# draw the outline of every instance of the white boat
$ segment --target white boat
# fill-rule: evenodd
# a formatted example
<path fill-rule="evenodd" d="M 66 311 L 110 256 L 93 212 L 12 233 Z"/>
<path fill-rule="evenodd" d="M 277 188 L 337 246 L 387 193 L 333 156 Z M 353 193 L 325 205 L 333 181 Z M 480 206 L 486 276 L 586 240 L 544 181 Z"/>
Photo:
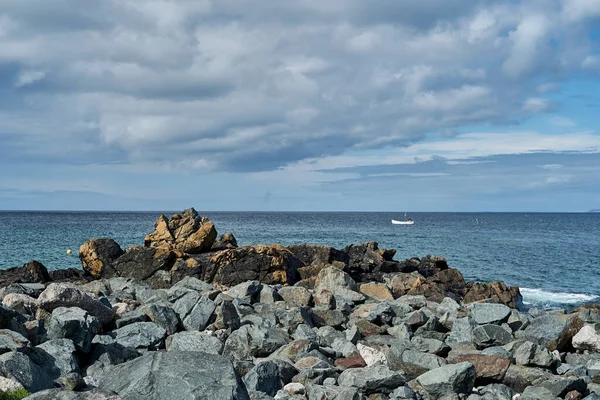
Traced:
<path fill-rule="evenodd" d="M 399 225 L 410 225 L 414 224 L 414 221 L 411 219 L 409 219 L 402 221 L 392 219 L 392 224 Z M 406 212 L 404 216 L 406 219 Z"/>
<path fill-rule="evenodd" d="M 401 225 L 410 225 L 414 224 L 414 221 L 412 220 L 400 221 L 392 219 L 392 224 Z"/>

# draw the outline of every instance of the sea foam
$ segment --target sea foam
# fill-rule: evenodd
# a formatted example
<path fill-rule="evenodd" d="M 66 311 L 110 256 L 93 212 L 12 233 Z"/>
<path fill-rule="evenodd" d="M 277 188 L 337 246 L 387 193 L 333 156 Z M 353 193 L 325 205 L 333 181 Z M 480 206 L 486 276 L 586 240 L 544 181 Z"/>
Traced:
<path fill-rule="evenodd" d="M 592 295 L 588 294 L 578 293 L 554 292 L 547 291 L 540 289 L 534 289 L 522 287 L 521 286 L 520 291 L 523 297 L 523 303 L 527 305 L 569 305 L 580 304 L 597 300 L 599 300 L 599 296 Z"/>

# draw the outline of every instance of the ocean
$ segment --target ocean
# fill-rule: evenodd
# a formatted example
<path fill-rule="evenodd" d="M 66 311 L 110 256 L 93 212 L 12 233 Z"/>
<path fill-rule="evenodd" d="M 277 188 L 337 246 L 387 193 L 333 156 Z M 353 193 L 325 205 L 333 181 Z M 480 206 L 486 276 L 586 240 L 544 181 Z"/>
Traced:
<path fill-rule="evenodd" d="M 380 247 L 397 249 L 396 260 L 429 254 L 445 256 L 450 266 L 459 269 L 468 280 L 486 281 L 499 280 L 520 287 L 527 305 L 545 307 L 563 307 L 591 301 L 600 301 L 600 213 L 409 213 L 408 217 L 415 221 L 415 225 L 391 225 L 391 219 L 404 219 L 404 213 L 384 212 L 198 212 L 212 220 L 220 234 L 231 231 L 240 245 L 278 243 L 285 245 L 296 243 L 317 243 L 342 248 L 349 244 L 376 240 Z M 40 261 L 49 269 L 81 268 L 77 254 L 80 245 L 92 237 L 112 237 L 124 248 L 134 245 L 142 245 L 144 236 L 153 230 L 154 223 L 160 212 L 10 212 L 0 212 L 0 269 L 19 266 L 33 259 Z M 66 249 L 73 249 L 71 255 L 66 254 Z M 164 212 L 168 217 L 175 212 Z"/>

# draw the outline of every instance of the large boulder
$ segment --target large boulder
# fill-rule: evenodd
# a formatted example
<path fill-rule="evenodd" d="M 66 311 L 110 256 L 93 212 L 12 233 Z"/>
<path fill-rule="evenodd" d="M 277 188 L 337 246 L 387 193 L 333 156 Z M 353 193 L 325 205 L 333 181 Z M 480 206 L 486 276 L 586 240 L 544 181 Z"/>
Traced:
<path fill-rule="evenodd" d="M 600 324 L 598 323 L 591 325 L 586 325 L 580 329 L 578 333 L 572 337 L 572 344 L 575 349 L 583 351 L 586 350 L 596 352 L 600 352 Z"/>
<path fill-rule="evenodd" d="M 202 280 L 227 286 L 233 286 L 251 280 L 256 280 L 266 284 L 294 284 L 298 279 L 298 269 L 301 265 L 300 260 L 289 250 L 279 245 L 256 245 L 254 246 L 245 246 L 233 249 L 229 249 L 217 252 L 206 258 L 198 258 L 199 265 L 195 268 L 189 268 L 188 272 L 199 274 Z"/>
<path fill-rule="evenodd" d="M 407 381 L 407 378 L 402 371 L 393 371 L 384 365 L 378 364 L 370 367 L 347 369 L 341 373 L 338 379 L 339 386 L 344 387 L 354 387 L 365 394 L 378 393 L 390 393 L 397 388 L 404 385 Z"/>
<path fill-rule="evenodd" d="M 333 266 L 324 269 L 318 274 L 315 285 L 315 292 L 319 292 L 323 290 L 326 290 L 343 299 L 354 302 L 364 301 L 367 298 L 362 294 L 358 292 L 359 289 L 355 282 L 349 274 Z"/>
<path fill-rule="evenodd" d="M 425 373 L 417 378 L 417 382 L 425 391 L 436 399 L 444 396 L 456 394 L 463 394 L 468 395 L 473 388 L 476 376 L 475 366 L 469 362 L 462 362 L 457 364 L 443 366 Z"/>
<path fill-rule="evenodd" d="M 112 239 L 108 238 L 94 238 L 84 243 L 79 250 L 79 256 L 83 269 L 89 275 L 95 278 L 108 277 L 112 276 L 116 273 L 112 267 L 113 261 L 120 257 L 124 252 L 118 243 Z"/>
<path fill-rule="evenodd" d="M 516 332 L 517 338 L 528 340 L 546 347 L 550 351 L 558 350 L 564 351 L 570 348 L 572 339 L 583 326 L 582 320 L 575 314 L 569 315 L 554 313 L 549 313 L 533 319 L 530 324 L 525 330 Z"/>
<path fill-rule="evenodd" d="M 165 247 L 179 250 L 185 253 L 194 254 L 209 251 L 213 245 L 217 236 L 217 232 L 213 223 L 205 217 L 199 217 L 198 213 L 192 208 L 184 210 L 182 214 L 175 214 L 169 219 L 165 216 L 161 214 L 155 224 L 155 228 L 154 232 L 149 234 L 145 237 L 144 244 L 147 247 Z"/>
<path fill-rule="evenodd" d="M 0 287 L 4 288 L 14 283 L 45 283 L 51 280 L 47 270 L 45 266 L 39 262 L 34 260 L 27 263 L 20 267 L 11 268 L 0 271 Z"/>
<path fill-rule="evenodd" d="M 302 262 L 303 266 L 317 266 L 331 264 L 337 261 L 347 265 L 349 260 L 347 254 L 330 246 L 313 244 L 294 244 L 286 247 Z"/>
<path fill-rule="evenodd" d="M 423 295 L 429 300 L 436 302 L 441 302 L 445 297 L 449 297 L 455 300 L 459 301 L 465 293 L 465 282 L 461 273 L 455 269 L 448 268 L 439 270 L 437 273 L 428 277 L 423 281 L 417 281 L 407 294 L 412 295 Z"/>
<path fill-rule="evenodd" d="M 392 272 L 400 272 L 398 269 L 399 263 L 392 259 L 397 251 L 393 249 L 380 249 L 377 242 L 366 242 L 368 243 L 352 244 L 342 250 L 347 256 L 347 272 L 357 281 L 365 282 L 370 280 L 383 281 L 383 273 Z"/>
<path fill-rule="evenodd" d="M 21 352 L 14 351 L 0 355 L 0 375 L 18 382 L 29 392 L 33 392 L 45 389 L 52 388 L 54 385 L 53 381 L 40 366 L 36 365 L 31 359 Z"/>
<path fill-rule="evenodd" d="M 128 277 L 143 280 L 150 278 L 159 270 L 169 271 L 175 262 L 176 257 L 175 253 L 168 248 L 164 247 L 158 248 L 146 248 L 134 246 L 127 249 L 125 253 L 115 260 L 112 265 L 116 275 L 123 277 Z"/>
<path fill-rule="evenodd" d="M 509 287 L 502 282 L 490 282 L 484 283 L 471 281 L 466 284 L 466 293 L 463 299 L 464 304 L 485 300 L 490 300 L 493 302 L 503 304 L 511 308 L 522 308 L 522 296 L 518 287 Z"/>
<path fill-rule="evenodd" d="M 59 307 L 53 310 L 48 330 L 48 337 L 51 339 L 71 339 L 74 343 L 77 349 L 85 353 L 90 352 L 92 339 L 96 333 L 100 331 L 101 326 L 97 319 L 86 311 L 77 307 Z"/>
<path fill-rule="evenodd" d="M 173 352 L 153 352 L 119 365 L 111 367 L 98 379 L 100 388 L 113 391 L 128 400 L 197 399 L 248 400 L 249 396 L 245 388 L 230 361 L 223 357 L 207 353 L 188 351 L 190 352 L 171 351 Z"/>
<path fill-rule="evenodd" d="M 98 300 L 93 298 L 86 293 L 71 284 L 63 283 L 51 283 L 41 294 L 37 300 L 38 307 L 50 312 L 59 307 L 78 307 L 86 311 L 91 315 L 97 318 L 101 324 L 107 324 L 114 320 L 115 316 L 115 312 Z"/>

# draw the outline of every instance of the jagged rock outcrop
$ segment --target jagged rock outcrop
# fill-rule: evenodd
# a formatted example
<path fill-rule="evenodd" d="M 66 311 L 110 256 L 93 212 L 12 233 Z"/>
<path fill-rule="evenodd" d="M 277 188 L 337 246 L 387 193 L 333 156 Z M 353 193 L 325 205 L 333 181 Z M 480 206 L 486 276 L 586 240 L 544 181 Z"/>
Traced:
<path fill-rule="evenodd" d="M 301 264 L 291 251 L 280 245 L 256 245 L 229 249 L 193 257 L 185 262 L 175 266 L 171 272 L 174 282 L 185 276 L 196 276 L 203 281 L 228 286 L 233 286 L 251 280 L 256 280 L 268 284 L 293 284 L 299 280 L 298 269 Z"/>
<path fill-rule="evenodd" d="M 165 247 L 179 250 L 185 253 L 194 254 L 205 252 L 210 250 L 216 240 L 217 232 L 213 223 L 207 217 L 199 217 L 198 213 L 192 208 L 184 210 L 182 214 L 175 214 L 169 219 L 163 215 L 158 218 L 155 224 L 155 231 L 147 235 L 144 240 L 145 247 Z"/>
<path fill-rule="evenodd" d="M 10 268 L 0 272 L 0 287 L 5 287 L 15 283 L 44 283 L 50 281 L 51 279 L 45 266 L 41 263 L 35 260 L 27 263 L 20 267 Z"/>
<path fill-rule="evenodd" d="M 79 252 L 79 258 L 85 272 L 94 278 L 109 277 L 114 276 L 115 272 L 111 264 L 121 256 L 124 252 L 118 243 L 112 239 L 108 238 L 94 238 L 81 245 Z"/>

